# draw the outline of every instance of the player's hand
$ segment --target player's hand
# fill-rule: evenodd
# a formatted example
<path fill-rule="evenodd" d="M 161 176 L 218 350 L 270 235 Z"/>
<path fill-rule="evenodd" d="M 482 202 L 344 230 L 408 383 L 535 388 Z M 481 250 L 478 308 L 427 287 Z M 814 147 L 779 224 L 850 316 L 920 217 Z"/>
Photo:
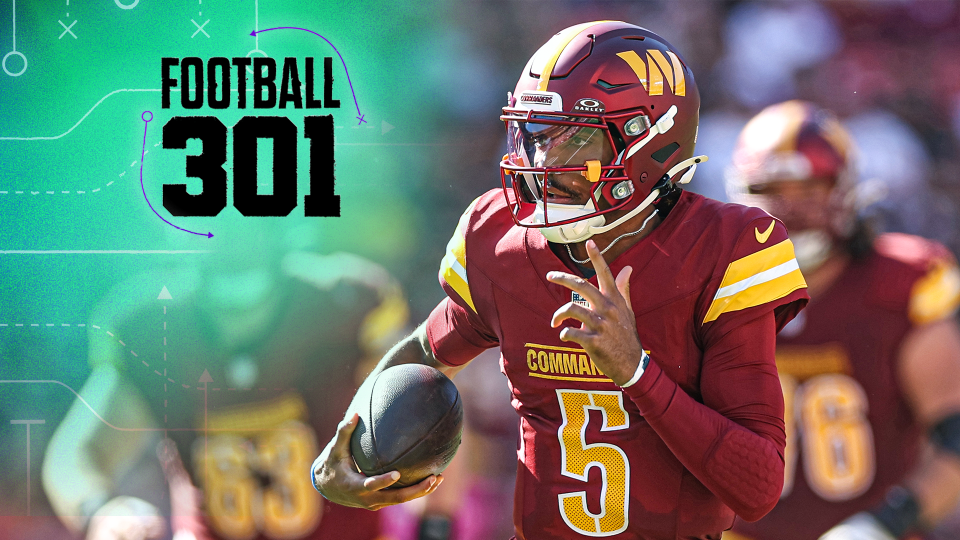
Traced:
<path fill-rule="evenodd" d="M 398 504 L 427 495 L 437 489 L 442 481 L 442 475 L 430 476 L 415 485 L 397 489 L 385 489 L 394 484 L 400 477 L 400 473 L 396 471 L 376 476 L 368 477 L 358 472 L 350 450 L 350 440 L 358 422 L 358 415 L 354 414 L 351 418 L 341 423 L 336 436 L 323 451 L 313 466 L 314 484 L 325 498 L 340 505 L 375 510 L 388 506 Z"/>
<path fill-rule="evenodd" d="M 87 531 L 86 540 L 151 540 L 163 537 L 166 533 L 166 522 L 157 509 L 151 504 L 139 498 L 124 496 L 119 496 L 107 502 L 91 517 Z"/>
<path fill-rule="evenodd" d="M 877 519 L 867 512 L 861 512 L 854 515 L 832 528 L 821 536 L 818 540 L 897 540 Z"/>
<path fill-rule="evenodd" d="M 564 286 L 578 293 L 590 303 L 590 308 L 571 302 L 564 305 L 553 314 L 551 325 L 555 328 L 568 318 L 582 322 L 580 328 L 564 328 L 560 333 L 561 340 L 578 343 L 587 351 L 597 368 L 619 385 L 626 384 L 636 372 L 642 356 L 642 349 L 636 326 L 636 320 L 630 304 L 629 283 L 632 267 L 624 267 L 615 279 L 593 240 L 587 240 L 586 248 L 597 277 L 599 289 L 582 278 L 563 272 L 549 272 L 546 277 L 548 281 Z"/>

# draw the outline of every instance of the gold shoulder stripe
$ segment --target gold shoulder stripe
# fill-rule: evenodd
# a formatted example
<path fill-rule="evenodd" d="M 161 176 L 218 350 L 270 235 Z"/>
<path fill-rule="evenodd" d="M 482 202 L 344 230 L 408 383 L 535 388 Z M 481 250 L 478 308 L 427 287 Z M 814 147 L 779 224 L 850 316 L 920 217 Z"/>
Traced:
<path fill-rule="evenodd" d="M 721 283 L 704 319 L 703 324 L 715 320 L 723 313 L 741 310 L 760 305 L 783 297 L 798 289 L 807 287 L 795 258 L 792 242 L 787 239 L 782 242 L 734 261 L 728 265 Z"/>
<path fill-rule="evenodd" d="M 593 21 L 595 22 L 582 23 L 565 29 L 552 37 L 537 53 L 537 59 L 532 67 L 535 71 L 538 62 L 545 61 L 543 67 L 540 71 L 540 76 L 536 90 L 541 91 L 547 91 L 548 84 L 554 68 L 560 56 L 572 40 L 582 31 L 591 26 L 610 21 Z"/>
<path fill-rule="evenodd" d="M 946 261 L 940 261 L 928 274 L 916 282 L 911 291 L 908 312 L 910 320 L 916 325 L 925 324 L 949 317 L 955 312 L 960 304 L 960 271 L 954 263 Z"/>
<path fill-rule="evenodd" d="M 475 199 L 461 217 L 454 233 L 447 245 L 446 253 L 441 262 L 440 274 L 444 281 L 451 286 L 464 301 L 476 312 L 469 286 L 466 269 L 466 256 L 464 231 L 470 214 L 478 199 Z"/>
<path fill-rule="evenodd" d="M 400 334 L 404 329 L 409 321 L 409 310 L 407 301 L 400 287 L 391 281 L 380 293 L 381 299 L 380 304 L 363 318 L 359 331 L 359 342 L 363 351 L 369 355 L 381 356 L 388 349 L 399 340 Z"/>

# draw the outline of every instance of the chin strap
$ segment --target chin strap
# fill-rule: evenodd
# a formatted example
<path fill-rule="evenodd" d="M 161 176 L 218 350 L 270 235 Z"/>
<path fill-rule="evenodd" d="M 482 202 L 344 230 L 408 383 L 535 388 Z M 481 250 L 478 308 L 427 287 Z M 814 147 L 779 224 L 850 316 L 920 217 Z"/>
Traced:
<path fill-rule="evenodd" d="M 678 163 L 667 172 L 666 176 L 671 179 L 682 170 L 689 167 L 689 170 L 674 184 L 685 184 L 691 181 L 696 169 L 698 163 L 706 162 L 709 158 L 705 155 L 700 155 L 689 158 Z"/>
<path fill-rule="evenodd" d="M 641 204 L 614 222 L 607 225 L 599 226 L 593 226 L 589 227 L 588 232 L 590 236 L 606 232 L 616 227 L 635 216 L 660 196 L 660 189 L 654 189 L 651 192 Z"/>

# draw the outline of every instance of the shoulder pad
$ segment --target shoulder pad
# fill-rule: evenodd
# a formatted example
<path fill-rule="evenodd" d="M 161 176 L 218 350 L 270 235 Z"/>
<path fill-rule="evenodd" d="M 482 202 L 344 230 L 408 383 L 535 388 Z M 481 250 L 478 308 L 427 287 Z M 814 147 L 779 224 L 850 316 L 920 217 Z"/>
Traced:
<path fill-rule="evenodd" d="M 466 270 L 466 233 L 470 218 L 480 198 L 478 196 L 463 213 L 453 234 L 446 247 L 446 251 L 440 265 L 439 274 L 440 279 L 451 287 L 467 304 L 476 313 L 469 286 L 468 276 Z"/>
<path fill-rule="evenodd" d="M 952 316 L 960 303 L 960 271 L 952 254 L 942 244 L 920 237 L 897 233 L 891 233 L 878 236 L 873 248 L 879 257 L 878 265 L 873 284 L 877 296 L 888 301 L 895 300 L 900 309 L 904 309 L 913 325 L 922 325 Z"/>

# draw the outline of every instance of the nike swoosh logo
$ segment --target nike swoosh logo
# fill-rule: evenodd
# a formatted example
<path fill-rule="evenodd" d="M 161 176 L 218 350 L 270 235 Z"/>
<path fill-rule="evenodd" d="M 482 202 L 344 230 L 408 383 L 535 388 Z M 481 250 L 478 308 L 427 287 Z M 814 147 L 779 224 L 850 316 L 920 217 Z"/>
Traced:
<path fill-rule="evenodd" d="M 775 225 L 775 220 L 772 220 L 768 228 L 762 233 L 760 232 L 758 228 L 755 228 L 755 233 L 757 241 L 761 244 L 765 243 L 768 239 L 772 233 Z"/>

